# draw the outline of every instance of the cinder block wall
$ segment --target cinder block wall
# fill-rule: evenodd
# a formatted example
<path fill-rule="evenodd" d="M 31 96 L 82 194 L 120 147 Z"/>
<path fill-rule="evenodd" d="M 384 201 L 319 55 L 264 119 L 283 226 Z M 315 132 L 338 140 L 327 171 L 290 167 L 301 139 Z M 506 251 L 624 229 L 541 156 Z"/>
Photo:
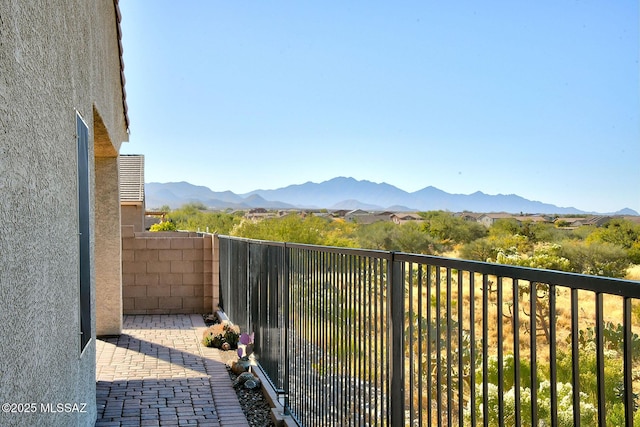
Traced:
<path fill-rule="evenodd" d="M 122 224 L 134 225 L 134 232 L 141 232 L 145 231 L 145 214 L 143 205 L 142 203 L 135 205 L 134 204 L 128 205 L 121 205 L 121 212 Z"/>
<path fill-rule="evenodd" d="M 133 226 L 122 226 L 123 314 L 174 314 L 207 313 L 213 311 L 213 236 L 204 234 L 180 232 L 134 232 Z"/>

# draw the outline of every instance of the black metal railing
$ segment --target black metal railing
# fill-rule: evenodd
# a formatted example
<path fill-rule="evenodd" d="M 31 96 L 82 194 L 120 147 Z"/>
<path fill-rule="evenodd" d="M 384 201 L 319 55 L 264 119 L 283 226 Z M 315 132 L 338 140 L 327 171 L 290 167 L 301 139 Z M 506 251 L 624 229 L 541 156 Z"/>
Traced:
<path fill-rule="evenodd" d="M 638 410 L 640 339 L 634 331 L 640 323 L 640 283 L 630 281 L 486 263 L 411 254 L 256 241 L 220 236 L 220 283 L 222 307 L 233 322 L 256 334 L 256 355 L 264 371 L 283 396 L 287 410 L 301 425 L 316 426 L 371 425 L 412 426 L 493 425 L 516 426 L 611 426 L 640 424 Z"/>

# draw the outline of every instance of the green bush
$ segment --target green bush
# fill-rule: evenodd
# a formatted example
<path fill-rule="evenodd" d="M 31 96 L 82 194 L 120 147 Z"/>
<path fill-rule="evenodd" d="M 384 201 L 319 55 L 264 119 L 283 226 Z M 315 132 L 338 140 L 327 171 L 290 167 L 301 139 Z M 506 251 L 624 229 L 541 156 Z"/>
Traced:
<path fill-rule="evenodd" d="M 504 356 L 503 366 L 505 381 L 502 400 L 498 394 L 498 365 L 496 356 L 491 356 L 488 361 L 488 404 L 487 413 L 489 426 L 514 425 L 516 404 L 515 399 L 515 386 L 513 382 L 515 360 L 512 353 Z M 556 386 L 558 401 L 558 426 L 569 427 L 573 426 L 573 390 L 570 382 L 563 382 L 559 380 Z M 529 365 L 525 360 L 519 360 L 522 382 L 519 388 L 522 425 L 531 425 L 531 391 L 529 379 Z M 551 384 L 548 380 L 539 378 L 537 390 L 537 409 L 540 425 L 549 425 L 544 421 L 550 421 L 550 398 Z M 580 408 L 581 426 L 596 426 L 596 417 L 597 409 L 590 401 L 589 396 L 581 391 Z M 479 423 L 484 417 L 482 377 L 482 365 L 476 367 L 476 376 L 477 392 L 474 410 Z M 499 401 L 503 402 L 505 420 L 498 419 Z M 467 404 L 465 411 L 465 419 L 469 423 L 472 408 Z"/>
<path fill-rule="evenodd" d="M 171 221 L 165 221 L 158 223 L 151 226 L 149 230 L 153 232 L 170 231 L 176 231 L 177 229 L 175 224 Z"/>

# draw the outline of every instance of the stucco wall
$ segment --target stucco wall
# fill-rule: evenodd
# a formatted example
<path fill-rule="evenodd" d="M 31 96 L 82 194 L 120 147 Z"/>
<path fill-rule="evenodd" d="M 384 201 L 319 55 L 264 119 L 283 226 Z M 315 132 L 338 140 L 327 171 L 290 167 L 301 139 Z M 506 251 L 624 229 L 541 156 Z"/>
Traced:
<path fill-rule="evenodd" d="M 52 426 L 93 425 L 96 416 L 95 397 L 95 339 L 91 340 L 84 352 L 80 354 L 79 316 L 76 109 L 89 126 L 91 183 L 95 183 L 93 161 L 96 151 L 92 142 L 96 126 L 93 118 L 97 113 L 101 118 L 103 150 L 116 152 L 127 137 L 123 110 L 114 3 L 110 0 L 49 2 L 21 0 L 0 0 L 0 325 L 0 403 L 87 403 L 83 413 L 43 413 L 38 409 L 34 414 L 0 412 L 0 425 Z M 93 299 L 92 306 L 95 314 L 95 270 L 92 274 Z M 91 205 L 99 195 L 92 187 Z"/>
<path fill-rule="evenodd" d="M 122 287 L 120 223 L 120 210 L 117 157 L 105 157 L 95 159 L 96 180 L 95 219 L 96 223 L 95 232 L 96 243 L 95 247 L 96 291 L 96 300 L 100 302 L 96 307 L 96 335 L 116 335 L 122 332 Z"/>
<path fill-rule="evenodd" d="M 123 226 L 122 236 L 123 258 L 123 310 L 125 314 L 167 314 L 190 313 L 209 313 L 213 311 L 213 242 L 212 235 L 194 233 L 172 232 L 149 232 L 135 233 L 132 226 Z"/>

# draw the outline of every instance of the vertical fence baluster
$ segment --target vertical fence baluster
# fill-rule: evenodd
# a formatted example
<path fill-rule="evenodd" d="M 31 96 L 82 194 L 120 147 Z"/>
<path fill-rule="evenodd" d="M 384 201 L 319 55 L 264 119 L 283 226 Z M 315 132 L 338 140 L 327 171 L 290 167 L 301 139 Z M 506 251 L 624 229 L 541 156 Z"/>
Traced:
<path fill-rule="evenodd" d="M 446 291 L 445 295 L 446 301 L 446 363 L 447 405 L 447 426 L 451 426 L 452 414 L 452 374 L 451 370 L 452 360 L 452 286 L 452 272 L 450 268 L 446 268 Z"/>
<path fill-rule="evenodd" d="M 573 423 L 575 427 L 580 427 L 581 422 L 580 409 L 580 389 L 579 350 L 579 323 L 578 312 L 579 308 L 578 303 L 578 289 L 571 289 L 571 344 L 572 366 L 572 385 L 573 419 Z"/>
<path fill-rule="evenodd" d="M 346 415 L 345 411 L 347 407 L 347 398 L 345 390 L 345 379 L 347 376 L 347 362 L 346 358 L 347 346 L 347 337 L 345 325 L 347 321 L 348 310 L 347 289 L 347 258 L 342 256 L 341 269 L 341 282 L 342 304 L 340 328 L 341 332 L 341 345 L 340 364 L 341 368 L 340 383 L 341 398 L 340 411 L 340 416 L 339 420 L 345 424 L 347 415 Z"/>
<path fill-rule="evenodd" d="M 457 312 L 458 326 L 458 340 L 457 344 L 458 352 L 458 398 L 458 424 L 462 426 L 464 415 L 464 384 L 463 380 L 464 374 L 464 325 L 463 308 L 464 304 L 463 291 L 464 279 L 463 270 L 458 270 L 457 280 L 458 280 L 457 292 L 458 308 Z"/>
<path fill-rule="evenodd" d="M 340 343 L 338 326 L 340 322 L 340 291 L 338 283 L 339 267 L 338 268 L 337 254 L 332 253 L 330 256 L 331 273 L 332 295 L 333 300 L 332 307 L 332 318 L 333 320 L 331 329 L 332 339 L 332 377 L 331 381 L 332 401 L 332 418 L 335 417 L 339 403 L 339 397 L 336 392 L 339 388 L 339 384 L 337 380 L 339 376 L 339 347 Z"/>
<path fill-rule="evenodd" d="M 391 368 L 393 349 L 393 341 L 391 340 L 392 318 L 390 313 L 392 305 L 391 298 L 394 280 L 392 276 L 393 266 L 394 261 L 391 260 L 386 263 L 387 273 L 386 281 L 385 283 L 386 297 L 384 314 L 386 327 L 383 334 L 384 340 L 383 351 L 385 351 L 384 366 L 384 376 L 386 397 L 388 396 L 385 401 L 387 418 L 388 422 L 393 426 L 393 420 L 391 416 L 392 409 L 391 406 L 392 397 L 391 372 Z"/>
<path fill-rule="evenodd" d="M 441 289 L 441 267 L 436 267 L 436 273 L 435 284 L 436 288 L 435 293 L 436 304 L 435 313 L 436 330 L 435 334 L 436 346 L 436 394 L 437 426 L 441 427 L 442 425 L 443 404 L 442 397 L 442 354 L 442 341 L 441 318 L 442 312 Z"/>
<path fill-rule="evenodd" d="M 414 405 L 415 378 L 416 372 L 415 361 L 413 349 L 416 335 L 416 329 L 414 325 L 415 314 L 413 308 L 413 300 L 414 302 L 413 289 L 414 285 L 411 272 L 412 268 L 412 264 L 410 263 L 408 268 L 409 272 L 408 283 L 408 299 L 407 316 L 409 321 L 409 325 L 408 329 L 409 333 L 407 339 L 405 340 L 408 350 L 403 349 L 409 358 L 409 400 L 408 405 L 410 409 L 409 414 L 409 420 L 412 425 L 417 416 Z"/>
<path fill-rule="evenodd" d="M 530 293 L 530 361 L 531 403 L 531 415 L 532 425 L 537 426 L 538 424 L 538 409 L 537 392 L 538 388 L 537 375 L 537 324 L 535 315 L 536 311 L 537 298 L 536 283 L 529 281 Z"/>
<path fill-rule="evenodd" d="M 626 427 L 633 427 L 634 405 L 633 382 L 633 360 L 632 323 L 631 319 L 632 309 L 632 302 L 631 298 L 624 298 L 623 305 L 623 314 L 624 344 L 623 356 L 624 360 L 624 399 L 625 407 Z"/>
<path fill-rule="evenodd" d="M 469 405 L 471 414 L 470 415 L 470 422 L 472 426 L 477 426 L 476 405 L 476 378 L 475 374 L 476 368 L 476 348 L 475 315 L 475 273 L 471 271 L 469 273 L 469 319 L 470 351 L 470 382 Z"/>
<path fill-rule="evenodd" d="M 520 361 L 520 329 L 519 312 L 520 308 L 519 303 L 519 284 L 518 279 L 512 279 L 512 313 L 513 341 L 514 371 L 514 397 L 515 403 L 514 424 L 518 426 L 522 425 L 521 416 L 522 409 L 520 399 L 520 386 L 521 382 Z"/>
<path fill-rule="evenodd" d="M 320 346 L 321 341 L 320 330 L 316 324 L 322 322 L 322 316 L 319 287 L 318 266 L 319 260 L 317 251 L 309 251 L 310 256 L 309 261 L 310 275 L 312 294 L 311 298 L 312 303 L 310 309 L 310 319 L 312 323 L 311 343 L 309 343 L 311 356 L 310 362 L 312 363 L 310 367 L 310 372 L 313 379 L 312 398 L 310 405 L 313 409 L 315 422 L 315 426 L 320 424 L 320 415 L 324 410 L 324 399 L 319 399 L 320 393 L 320 375 L 318 363 L 320 360 L 318 353 L 321 351 Z"/>
<path fill-rule="evenodd" d="M 595 297 L 596 333 L 596 362 L 598 397 L 598 422 L 601 427 L 606 426 L 606 405 L 605 382 L 605 373 L 604 366 L 605 362 L 604 351 L 604 336 L 603 303 L 603 295 L 601 292 L 597 292 Z"/>
<path fill-rule="evenodd" d="M 375 287 L 372 264 L 373 264 L 372 259 L 368 258 L 367 272 L 368 278 L 366 311 L 367 315 L 367 335 L 366 333 L 368 347 L 367 360 L 368 360 L 367 371 L 367 379 L 369 387 L 368 402 L 368 418 L 367 422 L 371 423 L 372 421 L 378 419 L 375 415 L 374 408 L 375 408 L 373 400 L 377 386 L 373 378 L 374 372 L 373 365 L 376 355 L 373 351 L 373 345 L 375 338 L 373 331 L 373 326 L 372 311 L 373 307 L 372 302 L 372 295 Z"/>
<path fill-rule="evenodd" d="M 552 414 L 558 414 L 557 371 L 557 356 L 556 321 L 556 287 L 552 284 L 548 284 L 549 300 L 549 346 L 550 368 L 550 381 L 551 387 L 550 392 L 551 414 L 551 427 L 558 427 L 558 418 Z"/>
<path fill-rule="evenodd" d="M 284 382 L 282 386 L 284 393 L 284 408 L 286 416 L 290 414 L 290 406 L 289 397 L 291 392 L 290 381 L 290 362 L 289 343 L 290 323 L 291 317 L 290 308 L 290 283 L 289 278 L 290 270 L 290 261 L 289 250 L 285 244 L 283 248 L 284 262 L 284 267 L 281 273 L 283 280 L 282 286 L 283 296 L 282 300 L 284 305 L 283 314 L 284 312 L 284 333 L 282 337 L 284 344 Z"/>
<path fill-rule="evenodd" d="M 496 347 L 497 345 L 498 373 L 498 396 L 504 396 L 504 366 L 503 329 L 503 279 L 500 275 L 497 279 L 496 325 L 497 329 L 497 340 Z M 504 420 L 504 399 L 500 398 L 498 401 L 498 420 Z"/>
<path fill-rule="evenodd" d="M 304 420 L 306 407 L 305 401 L 303 400 L 306 392 L 305 388 L 306 384 L 304 376 L 306 372 L 305 365 L 301 362 L 305 360 L 304 356 L 305 350 L 303 337 L 305 332 L 306 324 L 305 288 L 303 279 L 304 275 L 304 269 L 305 265 L 301 250 L 296 250 L 298 268 L 296 280 L 297 280 L 298 301 L 299 305 L 298 313 L 299 317 L 299 328 L 297 335 L 298 352 L 296 354 L 296 363 L 298 372 L 297 385 L 296 390 L 298 407 L 300 408 L 300 418 Z"/>
<path fill-rule="evenodd" d="M 430 425 L 433 421 L 432 401 L 433 397 L 432 358 L 431 356 L 433 352 L 432 344 L 434 337 L 434 329 L 432 326 L 432 303 L 431 305 L 432 297 L 432 280 L 433 268 L 431 265 L 427 265 L 427 284 L 426 288 L 427 292 L 426 320 L 427 336 L 427 381 L 427 418 Z"/>
<path fill-rule="evenodd" d="M 423 338 L 426 332 L 424 328 L 425 323 L 422 316 L 423 296 L 424 283 L 423 282 L 423 265 L 417 265 L 417 274 L 416 283 L 418 295 L 418 311 L 417 315 L 418 323 L 417 322 L 418 327 L 417 331 L 418 347 L 417 355 L 418 361 L 418 389 L 419 393 L 418 398 L 418 426 L 421 427 L 423 424 L 423 411 L 424 409 L 422 404 L 423 386 L 423 380 L 424 364 L 422 355 L 423 347 Z"/>
<path fill-rule="evenodd" d="M 362 323 L 363 319 L 362 306 L 362 295 L 363 279 L 362 275 L 363 261 L 363 257 L 358 257 L 357 269 L 358 279 L 356 282 L 357 286 L 357 301 L 353 310 L 357 310 L 357 324 L 358 326 L 356 332 L 358 345 L 355 354 L 357 358 L 357 371 L 354 380 L 357 387 L 357 403 L 358 417 L 355 421 L 361 426 L 364 412 L 363 400 L 363 389 L 362 385 L 363 373 L 362 364 L 363 348 L 362 333 L 363 327 Z"/>
<path fill-rule="evenodd" d="M 391 368 L 390 372 L 391 378 L 391 426 L 404 426 L 405 395 L 404 386 L 404 356 L 403 352 L 404 346 L 404 335 L 403 331 L 404 325 L 404 295 L 403 270 L 404 264 L 395 261 L 393 256 L 389 262 L 391 282 L 390 285 L 390 316 L 391 328 L 389 328 L 391 333 Z"/>
<path fill-rule="evenodd" d="M 488 276 L 484 273 L 483 278 L 482 311 L 483 315 L 483 320 L 482 324 L 483 328 L 482 335 L 482 344 L 483 350 L 482 359 L 483 367 L 482 365 L 483 375 L 482 383 L 483 389 L 483 423 L 484 427 L 488 427 L 489 423 L 488 387 L 488 356 L 489 352 L 488 341 L 488 329 L 489 325 L 488 314 L 489 311 L 488 306 L 489 281 Z"/>
<path fill-rule="evenodd" d="M 372 287 L 373 293 L 370 305 L 373 311 L 372 328 L 373 351 L 375 356 L 373 375 L 373 382 L 376 392 L 373 397 L 374 399 L 373 408 L 375 408 L 374 419 L 380 419 L 382 415 L 379 405 L 378 396 L 378 390 L 381 389 L 378 376 L 378 369 L 380 358 L 381 360 L 378 344 L 378 331 L 382 328 L 378 328 L 381 323 L 378 318 L 378 306 L 377 302 L 381 297 L 378 286 L 379 286 L 378 269 L 378 261 L 375 257 L 373 260 L 373 282 Z"/>

